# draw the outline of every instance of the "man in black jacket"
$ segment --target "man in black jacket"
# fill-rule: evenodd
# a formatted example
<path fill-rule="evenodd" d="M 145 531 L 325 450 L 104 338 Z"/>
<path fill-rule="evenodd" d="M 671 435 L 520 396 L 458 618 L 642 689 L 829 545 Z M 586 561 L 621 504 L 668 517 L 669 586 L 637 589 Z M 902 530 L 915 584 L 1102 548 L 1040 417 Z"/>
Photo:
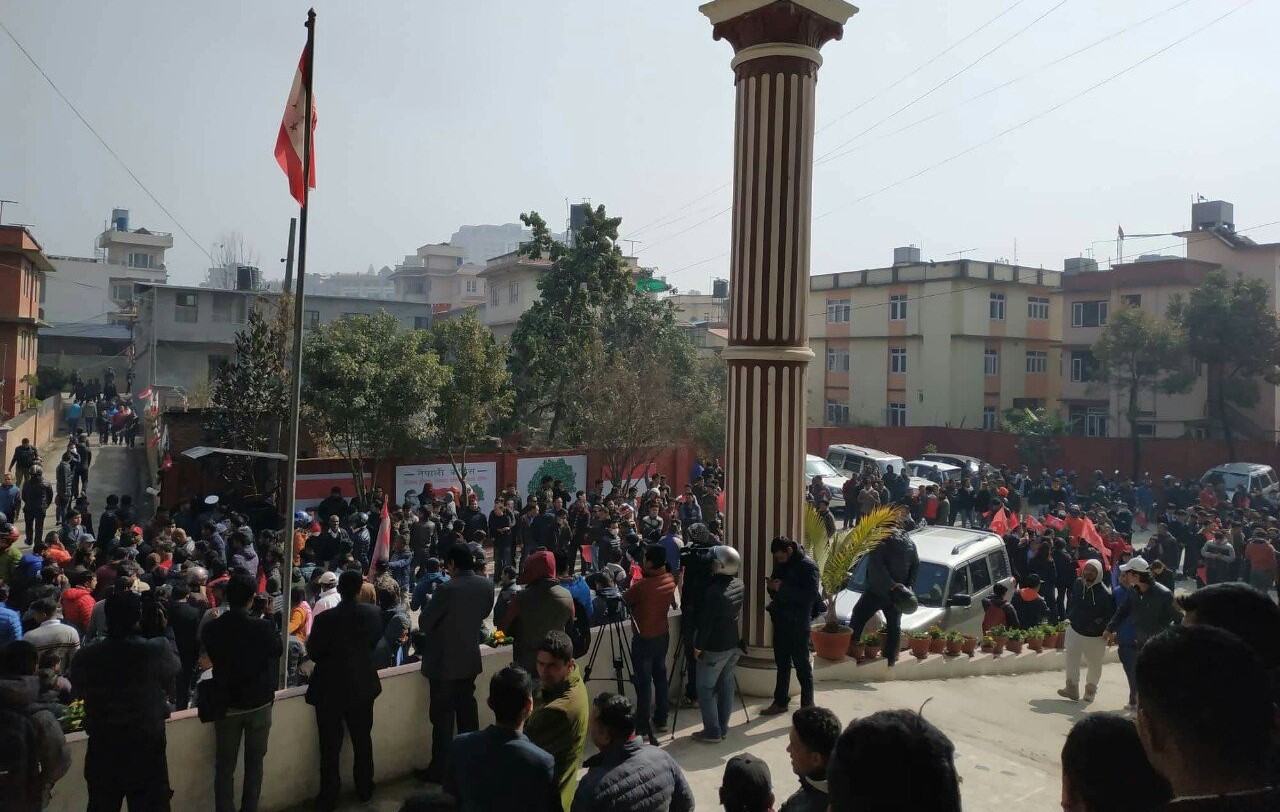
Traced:
<path fill-rule="evenodd" d="M 777 675 L 773 703 L 761 711 L 762 716 L 777 715 L 785 712 L 789 702 L 791 669 L 795 668 L 801 691 L 801 707 L 814 705 L 813 675 L 809 649 L 809 631 L 813 608 L 820 596 L 819 575 L 815 562 L 806 556 L 797 543 L 785 537 L 777 537 L 770 543 L 775 566 L 768 583 L 768 592 L 773 599 L 768 608 L 773 620 L 773 644 Z"/>
<path fill-rule="evenodd" d="M 88 792 L 88 810 L 118 810 L 126 798 L 130 809 L 166 812 L 170 809 L 170 789 L 167 766 L 165 721 L 169 713 L 167 698 L 180 664 L 170 641 L 160 637 L 141 637 L 142 607 L 139 596 L 131 590 L 117 590 L 105 600 L 106 639 L 83 648 L 73 660 L 69 677 L 76 693 L 85 701 L 85 730 L 89 737 L 84 769 Z"/>
<path fill-rule="evenodd" d="M 39 465 L 34 465 L 29 468 L 29 475 L 21 490 L 21 499 L 26 527 L 26 536 L 28 544 L 33 544 L 42 538 L 44 521 L 48 506 L 53 503 L 55 497 L 53 488 L 43 479 L 43 468 Z M 16 522 L 17 517 L 10 517 Z"/>
<path fill-rule="evenodd" d="M 176 710 L 186 710 L 189 706 L 194 674 L 199 657 L 200 643 L 198 632 L 200 620 L 208 606 L 199 601 L 199 596 L 192 597 L 188 583 L 180 579 L 172 584 L 168 613 L 168 625 L 173 634 L 181 665 L 176 680 Z"/>
<path fill-rule="evenodd" d="M 865 625 L 877 611 L 881 611 L 885 617 L 886 634 L 884 654 L 890 666 L 895 665 L 900 649 L 901 625 L 901 612 L 894 599 L 896 592 L 913 592 L 919 568 L 919 558 L 915 545 L 903 531 L 895 531 L 888 536 L 867 555 L 866 588 L 854 608 L 850 624 L 855 638 L 859 638 Z"/>
<path fill-rule="evenodd" d="M 307 643 L 308 653 L 315 664 L 305 700 L 315 708 L 319 738 L 321 786 L 315 807 L 320 812 L 331 812 L 336 809 L 340 789 L 339 764 L 344 724 L 352 742 L 354 779 L 357 796 L 361 802 L 369 800 L 374 792 L 372 743 L 373 703 L 381 692 L 381 686 L 374 663 L 374 650 L 382 636 L 383 626 L 377 606 L 356 602 L 363 580 L 359 572 L 349 570 L 342 573 L 337 588 L 342 600 L 338 605 L 316 616 Z"/>
<path fill-rule="evenodd" d="M 702 595 L 701 615 L 693 641 L 696 669 L 698 698 L 703 720 L 703 730 L 692 734 L 697 741 L 718 742 L 727 735 L 735 688 L 734 670 L 741 654 L 738 629 L 745 589 L 738 575 L 742 559 L 734 548 L 722 545 L 711 548 L 711 578 Z"/>
<path fill-rule="evenodd" d="M 214 793 L 216 812 L 235 812 L 234 791 L 235 770 L 242 738 L 245 746 L 244 773 L 240 812 L 256 812 L 263 776 L 263 760 L 267 752 L 275 690 L 277 686 L 278 660 L 283 651 L 282 640 L 269 620 L 249 616 L 256 592 L 256 583 L 250 575 L 237 573 L 231 576 L 223 591 L 229 610 L 205 625 L 200 636 L 212 663 L 214 691 L 225 704 L 225 715 L 214 722 L 216 739 Z"/>

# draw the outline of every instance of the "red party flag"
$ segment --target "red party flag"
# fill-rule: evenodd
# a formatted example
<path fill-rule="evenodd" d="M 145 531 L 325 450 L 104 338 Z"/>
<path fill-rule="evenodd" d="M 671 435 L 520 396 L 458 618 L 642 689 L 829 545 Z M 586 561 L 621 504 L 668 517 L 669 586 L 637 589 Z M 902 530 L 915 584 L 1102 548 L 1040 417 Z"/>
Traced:
<path fill-rule="evenodd" d="M 1051 528 L 1056 531 L 1064 528 L 1065 524 L 1064 520 L 1054 515 L 1051 514 L 1045 517 L 1043 524 L 1047 527 Z"/>
<path fill-rule="evenodd" d="M 1100 552 L 1104 562 L 1109 568 L 1110 564 L 1111 551 L 1104 543 L 1094 524 L 1091 519 L 1085 517 L 1082 531 L 1080 537 Z"/>
<path fill-rule="evenodd" d="M 304 48 L 284 111 L 274 152 L 277 161 L 288 178 L 290 193 L 300 205 L 306 205 L 304 183 L 311 188 L 316 188 L 314 135 L 317 119 L 317 114 L 312 91 L 311 75 L 308 69 L 309 48 Z M 303 159 L 305 133 L 303 124 L 309 98 L 311 102 L 311 145 L 308 170 L 304 181 Z"/>
<path fill-rule="evenodd" d="M 389 559 L 390 537 L 391 528 L 388 507 L 388 500 L 383 500 L 381 520 L 376 541 L 367 573 L 368 577 L 373 577 L 377 563 Z"/>
<path fill-rule="evenodd" d="M 1034 533 L 1039 534 L 1043 532 L 1045 525 L 1039 521 L 1034 515 L 1028 515 L 1024 523 L 1028 530 Z"/>
<path fill-rule="evenodd" d="M 1011 526 L 1009 522 L 1008 515 L 1003 507 L 996 511 L 991 520 L 989 526 L 991 532 L 1002 536 L 1009 532 Z"/>

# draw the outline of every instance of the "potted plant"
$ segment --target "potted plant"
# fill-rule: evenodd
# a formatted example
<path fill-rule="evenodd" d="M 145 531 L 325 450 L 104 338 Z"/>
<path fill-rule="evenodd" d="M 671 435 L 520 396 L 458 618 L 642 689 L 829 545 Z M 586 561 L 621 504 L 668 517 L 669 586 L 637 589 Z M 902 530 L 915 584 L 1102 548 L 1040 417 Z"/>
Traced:
<path fill-rule="evenodd" d="M 865 658 L 866 652 L 866 646 L 862 639 L 851 639 L 848 655 L 857 662 L 861 662 Z"/>
<path fill-rule="evenodd" d="M 811 628 L 811 636 L 817 656 L 832 661 L 842 661 L 849 649 L 854 630 L 836 619 L 836 599 L 847 583 L 849 572 L 860 559 L 872 550 L 892 531 L 902 514 L 901 509 L 889 506 L 878 508 L 863 516 L 855 526 L 828 537 L 821 519 L 812 505 L 807 505 L 804 518 L 805 545 L 818 567 L 821 593 L 826 609 L 824 620 Z"/>
<path fill-rule="evenodd" d="M 871 632 L 863 635 L 861 642 L 864 646 L 864 654 L 867 661 L 873 661 L 880 655 L 882 644 L 881 638 L 877 632 Z"/>
<path fill-rule="evenodd" d="M 961 653 L 971 658 L 973 657 L 977 646 L 978 640 L 976 636 L 971 634 L 962 634 L 962 642 Z"/>
<path fill-rule="evenodd" d="M 1017 629 L 1011 629 L 1006 634 L 1007 641 L 1006 646 L 1009 652 L 1016 655 L 1021 653 L 1026 637 L 1024 631 Z"/>
<path fill-rule="evenodd" d="M 1056 648 L 1062 650 L 1066 648 L 1066 634 L 1069 624 L 1065 621 L 1061 621 L 1056 627 L 1059 634 L 1056 643 Z"/>
<path fill-rule="evenodd" d="M 953 631 L 947 633 L 944 652 L 946 656 L 953 657 L 959 656 L 962 652 L 962 650 L 965 640 L 959 633 Z"/>
<path fill-rule="evenodd" d="M 908 634 L 909 647 L 912 655 L 921 660 L 925 659 L 928 655 L 931 641 L 928 631 L 917 631 Z"/>
<path fill-rule="evenodd" d="M 996 643 L 994 638 L 989 635 L 985 635 L 982 640 L 980 646 L 980 650 L 985 653 L 995 653 L 995 647 Z"/>
<path fill-rule="evenodd" d="M 997 655 L 1001 654 L 1007 646 L 1008 640 L 1008 630 L 1005 626 L 997 625 L 988 632 L 988 635 L 992 637 L 996 644 L 994 653 Z"/>
<path fill-rule="evenodd" d="M 929 654 L 940 654 L 944 652 L 947 640 L 945 632 L 938 626 L 934 625 L 927 630 L 927 634 L 929 639 Z"/>
<path fill-rule="evenodd" d="M 1035 626 L 1027 630 L 1024 638 L 1028 648 L 1032 651 L 1038 653 L 1043 650 L 1045 636 L 1043 626 Z"/>
<path fill-rule="evenodd" d="M 1044 632 L 1044 649 L 1056 649 L 1059 633 L 1056 624 L 1046 624 L 1041 627 Z"/>

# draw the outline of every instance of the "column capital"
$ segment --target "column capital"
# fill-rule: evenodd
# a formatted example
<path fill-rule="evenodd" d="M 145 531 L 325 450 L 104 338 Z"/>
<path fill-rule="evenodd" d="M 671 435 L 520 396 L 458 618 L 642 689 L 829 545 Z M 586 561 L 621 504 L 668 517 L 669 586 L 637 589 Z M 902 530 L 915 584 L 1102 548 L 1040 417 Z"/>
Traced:
<path fill-rule="evenodd" d="M 815 51 L 828 41 L 841 39 L 844 24 L 859 9 L 843 0 L 714 0 L 698 8 L 713 23 L 713 39 L 727 39 L 737 53 L 754 46 L 770 44 L 787 44 L 807 47 Z"/>

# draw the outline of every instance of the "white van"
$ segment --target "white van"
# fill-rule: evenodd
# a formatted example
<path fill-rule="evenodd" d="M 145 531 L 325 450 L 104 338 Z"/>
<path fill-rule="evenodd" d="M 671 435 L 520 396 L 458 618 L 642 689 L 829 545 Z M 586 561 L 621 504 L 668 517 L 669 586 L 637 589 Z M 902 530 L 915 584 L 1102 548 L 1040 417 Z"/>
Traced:
<path fill-rule="evenodd" d="M 1274 498 L 1280 491 L 1280 483 L 1274 470 L 1270 465 L 1250 463 L 1227 463 L 1209 470 L 1200 478 L 1201 485 L 1223 483 L 1227 493 L 1231 496 L 1237 486 L 1243 484 L 1248 492 L 1252 493 L 1254 489 L 1260 490 L 1265 497 Z"/>
<path fill-rule="evenodd" d="M 905 473 L 905 463 L 902 457 L 874 449 L 850 444 L 834 444 L 829 446 L 826 457 L 827 462 L 837 469 L 846 472 L 851 478 L 860 476 L 865 466 L 874 466 L 882 477 L 891 466 L 895 473 L 901 475 Z"/>

